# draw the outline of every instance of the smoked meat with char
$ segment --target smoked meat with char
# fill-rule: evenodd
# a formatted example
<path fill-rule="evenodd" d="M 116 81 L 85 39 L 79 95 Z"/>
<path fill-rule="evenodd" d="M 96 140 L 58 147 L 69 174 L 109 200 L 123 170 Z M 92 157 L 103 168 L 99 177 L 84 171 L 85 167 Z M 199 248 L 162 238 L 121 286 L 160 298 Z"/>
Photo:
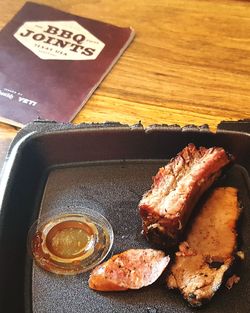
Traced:
<path fill-rule="evenodd" d="M 203 148 L 205 147 L 196 148 L 194 144 L 189 144 L 173 159 L 164 167 L 160 168 L 153 180 L 152 188 L 144 194 L 139 204 L 139 210 L 143 223 L 143 233 L 149 241 L 158 245 L 167 247 L 177 244 L 183 232 L 195 205 L 203 194 L 214 182 L 221 174 L 222 169 L 231 162 L 232 158 L 222 147 Z"/>
<path fill-rule="evenodd" d="M 170 268 L 170 273 L 166 281 L 168 287 L 172 289 L 179 289 L 185 299 L 193 306 L 199 306 L 203 303 L 211 299 L 223 282 L 224 275 L 232 265 L 234 260 L 237 246 L 237 237 L 236 226 L 240 211 L 238 203 L 237 193 L 237 189 L 230 187 L 221 187 L 215 189 L 192 222 L 185 241 L 180 244 L 179 248 L 174 261 Z"/>

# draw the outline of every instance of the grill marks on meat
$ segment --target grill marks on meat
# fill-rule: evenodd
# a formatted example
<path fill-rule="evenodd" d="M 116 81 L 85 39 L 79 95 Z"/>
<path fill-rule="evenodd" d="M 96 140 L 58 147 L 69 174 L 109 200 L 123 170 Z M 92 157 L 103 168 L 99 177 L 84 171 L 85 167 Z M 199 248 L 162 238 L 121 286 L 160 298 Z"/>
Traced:
<path fill-rule="evenodd" d="M 169 258 L 163 251 L 151 249 L 131 249 L 116 255 L 115 255 L 105 262 L 96 267 L 91 273 L 89 280 L 89 287 L 99 291 L 120 291 L 130 289 L 138 289 L 151 284 L 157 280 L 169 263 Z"/>
<path fill-rule="evenodd" d="M 143 223 L 143 231 L 145 236 L 152 242 L 162 245 L 169 246 L 177 243 L 190 216 L 195 205 L 201 196 L 212 184 L 220 175 L 223 167 L 230 163 L 231 159 L 227 154 L 223 148 L 215 147 L 207 149 L 203 147 L 197 149 L 193 144 L 189 144 L 173 159 L 166 166 L 161 168 L 153 179 L 153 183 L 151 189 L 144 194 L 139 204 L 139 208 Z"/>
<path fill-rule="evenodd" d="M 222 283 L 225 272 L 229 269 L 233 262 L 237 244 L 237 240 L 236 225 L 240 210 L 237 197 L 237 189 L 230 187 L 223 187 L 215 189 L 194 220 L 185 242 L 181 243 L 174 262 L 170 269 L 170 273 L 166 281 L 169 288 L 178 288 L 189 303 L 194 306 L 200 306 L 203 301 L 211 299 Z"/>

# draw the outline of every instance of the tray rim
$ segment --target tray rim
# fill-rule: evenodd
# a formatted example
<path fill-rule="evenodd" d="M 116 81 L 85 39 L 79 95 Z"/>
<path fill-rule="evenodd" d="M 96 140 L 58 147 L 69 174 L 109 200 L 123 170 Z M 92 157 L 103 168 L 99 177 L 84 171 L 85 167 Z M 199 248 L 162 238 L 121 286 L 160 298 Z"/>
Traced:
<path fill-rule="evenodd" d="M 55 133 L 82 131 L 84 132 L 91 131 L 98 131 L 102 130 L 107 131 L 113 130 L 122 131 L 138 131 L 147 133 L 156 131 L 181 132 L 201 132 L 215 135 L 219 133 L 235 134 L 239 133 L 250 137 L 250 119 L 244 119 L 246 120 L 230 121 L 223 121 L 217 125 L 216 132 L 212 132 L 207 124 L 200 125 L 200 126 L 189 124 L 182 126 L 175 124 L 152 124 L 146 127 L 145 128 L 141 122 L 131 125 L 111 121 L 100 123 L 82 123 L 78 124 L 68 123 L 64 123 L 46 120 L 37 120 L 27 124 L 26 126 L 20 129 L 12 141 L 7 152 L 7 159 L 15 145 L 20 141 L 20 147 L 28 141 L 41 135 L 45 135 Z M 243 130 L 234 129 L 234 128 L 241 127 L 243 124 Z M 20 140 L 24 137 L 26 138 L 22 141 Z"/>

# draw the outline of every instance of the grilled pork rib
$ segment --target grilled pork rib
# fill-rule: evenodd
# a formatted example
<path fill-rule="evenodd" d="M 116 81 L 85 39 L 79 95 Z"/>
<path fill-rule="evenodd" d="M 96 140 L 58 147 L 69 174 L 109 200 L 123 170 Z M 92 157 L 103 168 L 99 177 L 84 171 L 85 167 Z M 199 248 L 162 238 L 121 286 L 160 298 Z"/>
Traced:
<path fill-rule="evenodd" d="M 186 300 L 193 306 L 199 306 L 205 301 L 211 299 L 214 294 L 221 285 L 225 272 L 229 269 L 233 262 L 237 244 L 236 223 L 240 213 L 237 197 L 237 189 L 230 187 L 220 188 L 214 190 L 194 220 L 185 242 L 181 243 L 174 262 L 170 269 L 170 274 L 167 279 L 167 286 L 170 288 L 178 288 L 181 292 Z"/>
<path fill-rule="evenodd" d="M 130 289 L 138 289 L 151 284 L 158 279 L 168 264 L 169 262 L 169 258 L 163 251 L 151 249 L 130 249 L 112 257 L 107 261 L 97 266 L 91 273 L 89 280 L 89 287 L 95 290 L 104 291 L 120 291 Z"/>
<path fill-rule="evenodd" d="M 222 168 L 226 166 L 231 161 L 231 157 L 227 154 L 223 148 L 215 147 L 207 149 L 203 147 L 197 149 L 193 144 L 189 144 L 173 159 L 166 166 L 161 168 L 153 179 L 153 183 L 151 189 L 144 194 L 139 204 L 139 209 L 143 222 L 143 231 L 145 236 L 152 242 L 161 245 L 170 246 L 177 243 L 192 212 L 195 205 L 201 196 L 213 183 L 220 175 Z"/>

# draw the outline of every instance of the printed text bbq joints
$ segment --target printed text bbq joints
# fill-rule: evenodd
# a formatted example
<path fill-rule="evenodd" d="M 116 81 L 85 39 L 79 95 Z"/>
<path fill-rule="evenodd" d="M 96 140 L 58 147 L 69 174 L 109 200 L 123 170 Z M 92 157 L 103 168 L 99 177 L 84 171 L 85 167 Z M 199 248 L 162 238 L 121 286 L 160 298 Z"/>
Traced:
<path fill-rule="evenodd" d="M 35 33 L 34 31 L 27 29 L 26 33 L 19 34 L 23 37 L 32 37 L 33 40 L 42 42 L 51 45 L 63 48 L 67 47 L 70 51 L 76 52 L 88 56 L 92 55 L 94 53 L 95 49 L 90 47 L 85 47 L 81 45 L 84 41 L 85 40 L 85 36 L 81 34 L 74 34 L 71 32 L 67 30 L 60 29 L 56 27 L 48 25 L 48 26 L 47 30 L 43 31 L 43 33 Z M 51 36 L 50 36 L 46 34 L 55 35 L 62 38 L 64 39 L 61 39 Z M 70 41 L 64 40 L 68 39 L 72 41 Z"/>

